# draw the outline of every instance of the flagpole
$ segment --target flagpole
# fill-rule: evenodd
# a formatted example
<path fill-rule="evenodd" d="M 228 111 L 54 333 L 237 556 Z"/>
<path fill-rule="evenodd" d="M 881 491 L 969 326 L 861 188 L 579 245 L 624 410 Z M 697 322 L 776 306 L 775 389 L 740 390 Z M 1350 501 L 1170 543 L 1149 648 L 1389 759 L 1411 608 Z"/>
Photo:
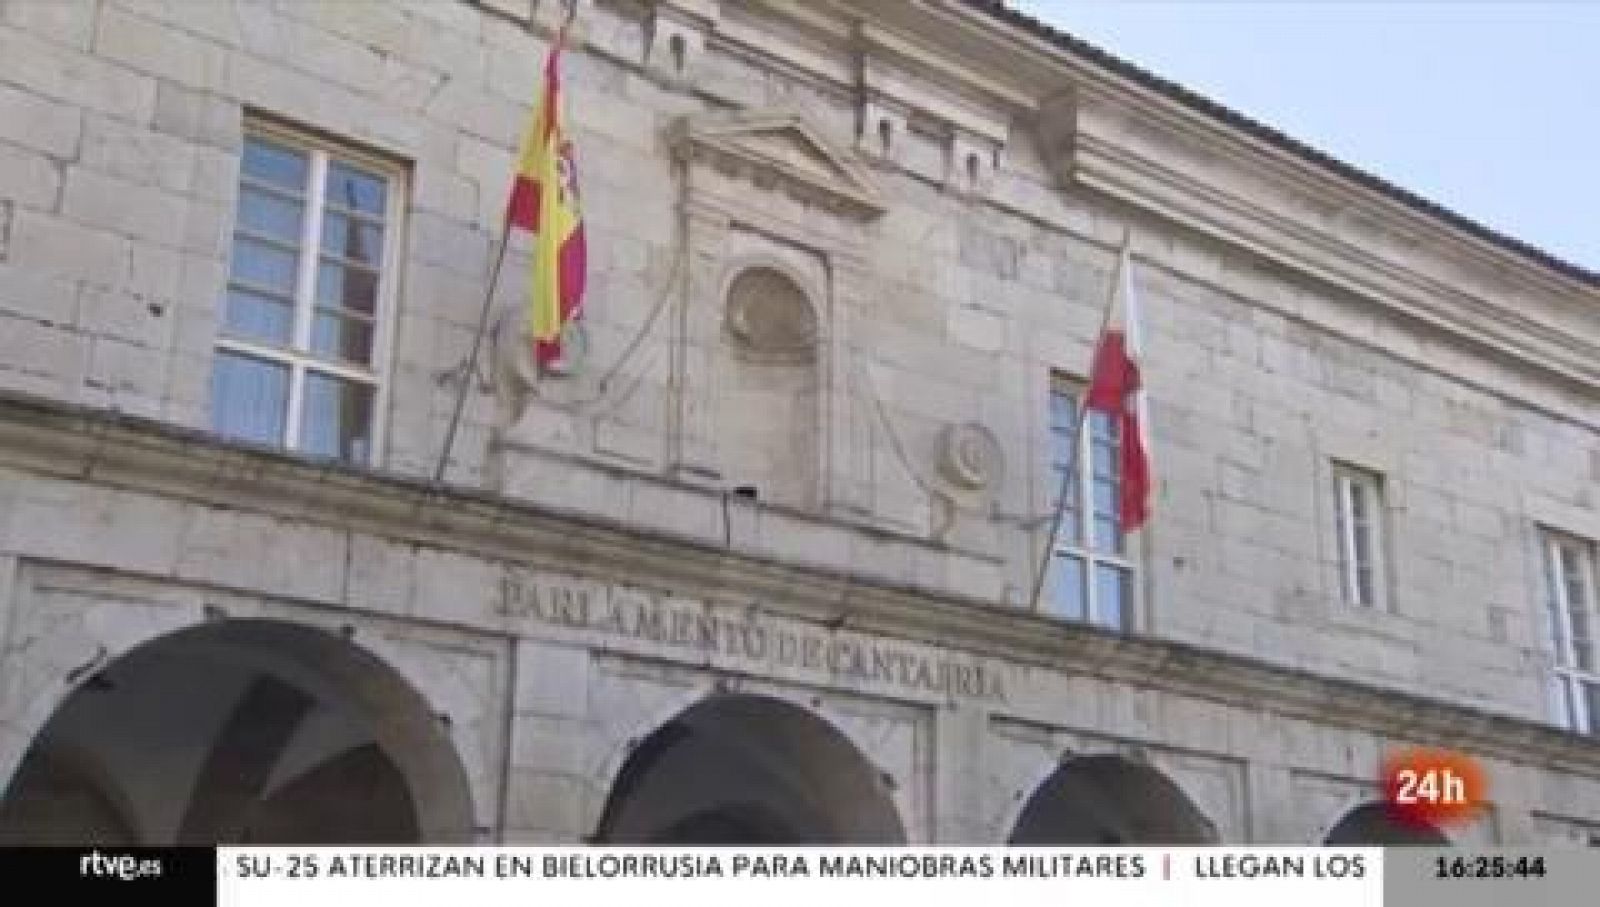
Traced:
<path fill-rule="evenodd" d="M 467 396 L 477 372 L 477 365 L 492 306 L 499 275 L 506 257 L 509 243 L 509 220 L 502 229 L 499 241 L 499 249 L 490 272 L 470 352 L 461 377 L 461 386 L 458 392 L 440 456 L 433 478 L 435 482 L 442 482 L 463 413 Z"/>
<path fill-rule="evenodd" d="M 1059 490 L 1050 530 L 1046 538 L 1042 557 L 1038 561 L 1028 610 L 1036 611 L 1065 513 L 1068 492 L 1078 468 L 1083 435 L 1089 411 L 1086 397 L 1076 405 L 1075 421 L 1068 461 Z M 1121 282 L 1127 278 L 1123 271 L 1126 264 L 1131 262 L 1131 252 L 1125 256 L 1119 251 L 1118 263 L 1114 273 L 1112 285 L 1095 338 L 1095 352 L 1104 335 L 1121 289 Z M 1131 228 L 1125 228 L 1122 250 L 1129 250 L 1131 245 Z"/>
<path fill-rule="evenodd" d="M 470 352 L 461 378 L 461 387 L 456 399 L 440 456 L 433 477 L 434 482 L 441 482 L 446 471 L 473 378 L 477 375 L 477 364 L 488 322 L 499 277 L 508 251 L 511 223 L 508 215 L 503 220 L 498 252 L 491 268 Z M 577 4 L 576 0 L 565 0 L 565 15 L 554 40 L 552 52 L 564 47 L 568 31 L 575 16 Z"/>
<path fill-rule="evenodd" d="M 1149 487 L 1145 522 L 1139 527 L 1138 553 L 1142 590 L 1138 603 L 1140 624 L 1147 633 L 1156 633 L 1156 601 L 1157 577 L 1155 568 L 1158 530 L 1150 514 L 1159 484 L 1158 480 Z M 1143 306 L 1131 274 L 1126 276 L 1127 314 L 1127 336 L 1130 349 L 1142 360 L 1146 353 L 1146 342 Z M 1142 378 L 1135 402 L 1137 421 L 1141 428 L 1140 440 L 1146 465 L 1155 462 L 1154 437 L 1154 426 L 1149 414 L 1149 395 Z M 1131 269 L 1131 251 L 1128 263 Z"/>

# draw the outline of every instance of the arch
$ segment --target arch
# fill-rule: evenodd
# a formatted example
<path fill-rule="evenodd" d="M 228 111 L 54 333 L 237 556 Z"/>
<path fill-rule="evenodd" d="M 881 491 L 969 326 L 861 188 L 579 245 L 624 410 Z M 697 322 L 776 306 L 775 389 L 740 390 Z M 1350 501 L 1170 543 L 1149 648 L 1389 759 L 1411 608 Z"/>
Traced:
<path fill-rule="evenodd" d="M 756 361 L 771 363 L 808 363 L 815 359 L 822 328 L 819 313 L 804 279 L 785 263 L 767 256 L 756 256 L 739 261 L 729 269 L 723 292 L 725 329 L 742 355 Z"/>
<path fill-rule="evenodd" d="M 1451 841 L 1439 828 L 1420 820 L 1408 820 L 1398 817 L 1381 801 L 1369 801 L 1358 805 L 1345 812 L 1326 834 L 1323 843 L 1329 846 L 1409 846 L 1444 847 L 1453 845 Z"/>
<path fill-rule="evenodd" d="M 795 266 L 772 254 L 754 254 L 737 258 L 724 274 L 718 327 L 709 339 L 713 350 L 709 394 L 713 416 L 708 440 L 715 449 L 716 470 L 730 487 L 750 486 L 761 501 L 805 508 L 818 504 L 822 479 L 824 324 L 821 298 Z"/>
<path fill-rule="evenodd" d="M 1082 844 L 1100 846 L 1143 844 L 1162 845 L 1205 845 L 1219 842 L 1215 826 L 1174 782 L 1156 768 L 1120 756 L 1100 755 L 1071 758 L 1052 771 L 1033 791 L 1014 824 L 1008 843 L 1014 845 Z"/>
<path fill-rule="evenodd" d="M 904 844 L 905 832 L 885 778 L 840 730 L 813 711 L 771 696 L 741 694 L 716 694 L 684 709 L 639 742 L 624 761 L 611 786 L 593 840 L 599 843 L 702 845 L 743 844 Z"/>
<path fill-rule="evenodd" d="M 111 660 L 71 692 L 56 708 L 33 739 L 19 769 L 0 797 L 0 834 L 25 834 L 36 822 L 13 808 L 40 796 L 41 775 L 29 766 L 48 765 L 61 752 L 85 753 L 101 770 L 100 790 L 117 788 L 143 845 L 210 844 L 249 841 L 283 843 L 467 843 L 473 839 L 475 823 L 468 777 L 448 734 L 423 697 L 395 669 L 344 636 L 302 624 L 242 618 L 191 626 L 145 641 Z M 109 841 L 103 828 L 84 820 L 78 844 Z"/>

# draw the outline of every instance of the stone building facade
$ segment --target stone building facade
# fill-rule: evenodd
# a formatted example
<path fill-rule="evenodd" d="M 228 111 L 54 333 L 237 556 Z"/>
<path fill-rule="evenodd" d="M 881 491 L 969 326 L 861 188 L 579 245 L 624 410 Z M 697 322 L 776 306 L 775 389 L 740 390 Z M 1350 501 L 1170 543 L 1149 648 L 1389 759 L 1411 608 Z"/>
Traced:
<path fill-rule="evenodd" d="M 591 259 L 587 312 L 562 369 L 541 375 L 526 359 L 516 317 L 527 249 L 512 246 L 479 368 L 467 367 L 518 140 L 561 7 L 556 1 L 0 0 L 0 786 L 0 838 L 33 842 L 504 842 L 1319 843 L 1407 839 L 1374 808 L 1379 760 L 1399 746 L 1449 746 L 1486 766 L 1492 808 L 1444 838 L 1462 844 L 1591 844 L 1600 839 L 1600 685 L 1592 649 L 1600 511 L 1600 278 L 1432 206 L 1015 13 L 983 0 L 581 0 L 564 69 Z M 1130 535 L 1080 510 L 1037 609 L 1030 601 L 1060 485 L 1060 455 L 1125 235 L 1143 308 L 1157 489 L 1149 528 Z M 1116 480 L 1091 470 L 1115 441 L 1094 430 L 1071 466 L 1097 494 Z M 462 385 L 469 404 L 443 483 L 432 475 Z"/>

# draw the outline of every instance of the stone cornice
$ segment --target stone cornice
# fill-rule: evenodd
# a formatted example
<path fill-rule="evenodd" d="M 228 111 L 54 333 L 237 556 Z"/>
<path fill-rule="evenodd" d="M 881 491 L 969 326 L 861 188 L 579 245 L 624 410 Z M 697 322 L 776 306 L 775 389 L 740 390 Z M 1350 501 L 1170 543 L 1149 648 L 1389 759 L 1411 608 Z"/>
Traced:
<path fill-rule="evenodd" d="M 1432 327 L 1520 367 L 1590 391 L 1600 390 L 1600 288 L 1527 252 L 1460 226 L 1457 217 L 1430 213 L 1421 199 L 1410 202 L 1347 174 L 1352 168 L 1327 164 L 1257 135 L 1226 117 L 1214 115 L 1096 59 L 1035 36 L 964 0 L 916 0 L 900 3 L 845 0 L 871 29 L 902 36 L 896 47 L 939 48 L 946 53 L 940 76 L 949 81 L 970 70 L 966 93 L 993 98 L 997 71 L 983 60 L 1006 59 L 1011 93 L 1035 97 L 1042 151 L 1065 185 L 1083 186 L 1237 248 L 1241 248 Z"/>
<path fill-rule="evenodd" d="M 1078 102 L 1070 156 L 1058 161 L 1067 179 L 1387 307 L 1394 313 L 1587 389 L 1600 391 L 1600 342 L 1570 307 L 1576 290 L 1550 297 L 1550 274 L 1529 273 L 1530 283 L 1516 286 L 1494 272 L 1497 262 L 1452 260 L 1429 249 L 1441 240 L 1426 234 L 1439 228 L 1417 223 L 1412 216 L 1369 209 L 1370 202 L 1318 175 L 1288 173 L 1261 159 L 1235 155 L 1227 146 L 1207 145 L 1179 125 L 1144 121 L 1135 130 L 1127 124 L 1138 116 L 1096 101 Z M 1476 267 L 1482 281 L 1465 272 Z"/>
<path fill-rule="evenodd" d="M 1560 292 L 1586 294 L 1588 299 L 1600 302 L 1600 277 L 1475 224 L 1463 230 L 1466 219 L 1268 128 L 1065 34 L 1052 41 L 1038 34 L 1049 26 L 1020 27 L 1006 19 L 1027 20 L 1025 14 L 995 14 L 1000 0 L 903 0 L 884 4 L 869 0 L 837 0 L 921 35 L 930 45 L 962 53 L 966 67 L 986 81 L 997 74 L 983 59 L 1006 58 L 1012 86 L 1042 103 L 1066 88 L 1109 99 L 1160 122 L 1188 124 L 1209 140 L 1257 158 L 1248 163 L 1285 166 L 1336 191 L 1350 192 L 1372 215 L 1395 219 L 1390 226 L 1406 225 L 1433 233 L 1431 238 L 1450 246 L 1453 254 L 1484 256 L 1516 274 L 1519 282 L 1532 282 Z"/>
<path fill-rule="evenodd" d="M 754 597 L 796 617 L 842 623 L 857 631 L 925 642 L 1067 674 L 1085 674 L 1213 701 L 1243 703 L 1289 717 L 1359 728 L 1385 736 L 1464 749 L 1482 756 L 1600 775 L 1600 746 L 1540 724 L 1428 698 L 1315 675 L 1173 641 L 1111 634 L 1010 610 L 997 620 L 995 604 L 745 554 L 692 539 L 503 499 L 487 493 L 228 445 L 204 434 L 145 420 L 17 395 L 0 395 L 0 466 L 235 509 L 242 508 L 332 527 L 350 528 L 505 562 L 681 587 L 687 593 L 747 601 Z"/>

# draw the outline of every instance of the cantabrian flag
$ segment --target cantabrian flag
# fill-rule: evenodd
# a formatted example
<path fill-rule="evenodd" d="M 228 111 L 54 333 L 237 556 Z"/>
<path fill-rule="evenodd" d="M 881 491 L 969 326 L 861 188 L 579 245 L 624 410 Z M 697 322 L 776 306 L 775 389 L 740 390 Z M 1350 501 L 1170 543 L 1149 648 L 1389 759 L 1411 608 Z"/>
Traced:
<path fill-rule="evenodd" d="M 549 365 L 561 360 L 563 331 L 580 315 L 586 280 L 586 244 L 572 143 L 566 134 L 560 80 L 560 58 L 567 32 L 564 26 L 556 37 L 545 62 L 542 88 L 517 160 L 517 170 L 507 208 L 507 228 L 529 231 L 535 235 L 528 326 L 538 364 Z"/>
<path fill-rule="evenodd" d="M 1124 242 L 1116 271 L 1105 327 L 1096 346 L 1086 402 L 1087 407 L 1107 414 L 1117 424 L 1120 450 L 1119 516 L 1123 531 L 1135 531 L 1148 519 L 1152 469 L 1145 431 L 1148 421 L 1140 367 L 1141 351 L 1140 313 L 1133 281 L 1130 239 Z"/>

